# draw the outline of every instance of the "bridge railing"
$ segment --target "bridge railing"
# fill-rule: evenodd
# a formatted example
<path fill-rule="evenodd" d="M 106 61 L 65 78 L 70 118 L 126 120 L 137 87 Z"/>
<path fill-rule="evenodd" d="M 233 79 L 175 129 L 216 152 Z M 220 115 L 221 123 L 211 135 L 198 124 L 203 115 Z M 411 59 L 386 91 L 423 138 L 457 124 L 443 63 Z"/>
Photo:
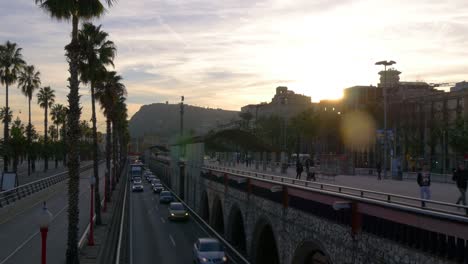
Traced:
<path fill-rule="evenodd" d="M 363 199 L 371 201 L 378 201 L 380 205 L 396 207 L 396 206 L 402 206 L 407 210 L 409 209 L 427 214 L 437 214 L 440 216 L 449 217 L 453 216 L 457 218 L 463 218 L 468 219 L 465 215 L 468 209 L 468 206 L 466 206 L 450 203 L 433 200 L 427 200 L 414 197 L 375 191 L 325 183 L 301 180 L 292 178 L 269 174 L 235 169 L 210 165 L 206 165 L 202 168 L 209 170 L 216 171 L 223 173 L 229 173 L 235 176 L 247 176 L 254 179 L 267 180 L 273 183 L 278 182 L 276 183 L 290 184 L 294 186 L 300 186 L 310 190 L 319 190 L 328 192 L 332 194 L 345 195 L 349 198 L 353 198 L 358 200 Z"/>
<path fill-rule="evenodd" d="M 9 190 L 4 191 L 0 192 L 0 208 L 10 205 L 16 201 L 26 197 L 30 195 L 45 189 L 62 181 L 68 178 L 68 170 L 42 179 L 41 179 L 22 185 L 16 187 Z M 80 167 L 80 173 L 93 167 L 92 163 Z"/>

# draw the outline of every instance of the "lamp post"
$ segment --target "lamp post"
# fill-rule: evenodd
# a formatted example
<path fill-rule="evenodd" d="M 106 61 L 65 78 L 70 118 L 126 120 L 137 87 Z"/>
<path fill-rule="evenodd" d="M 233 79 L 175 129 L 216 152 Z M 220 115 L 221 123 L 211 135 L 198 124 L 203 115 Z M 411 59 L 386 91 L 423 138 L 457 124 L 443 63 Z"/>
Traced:
<path fill-rule="evenodd" d="M 387 174 L 387 150 L 388 146 L 387 125 L 387 90 L 387 66 L 390 66 L 396 63 L 395 61 L 380 61 L 375 63 L 375 65 L 384 65 L 384 82 L 382 90 L 383 90 L 384 104 L 384 159 L 383 163 L 384 175 L 384 179 L 386 178 Z"/>
<path fill-rule="evenodd" d="M 184 96 L 181 96 L 180 111 L 180 132 L 182 138 L 183 135 L 183 123 L 184 107 Z"/>
<path fill-rule="evenodd" d="M 42 243 L 41 252 L 41 264 L 46 264 L 46 246 L 47 238 L 48 228 L 52 219 L 52 215 L 46 206 L 46 202 L 43 202 L 43 207 L 39 216 L 38 219 L 41 235 L 41 245 Z"/>
<path fill-rule="evenodd" d="M 90 229 L 88 239 L 88 245 L 90 246 L 94 246 L 94 228 L 93 224 L 94 212 L 94 188 L 95 182 L 96 180 L 94 176 L 89 177 L 91 195 L 90 202 Z"/>

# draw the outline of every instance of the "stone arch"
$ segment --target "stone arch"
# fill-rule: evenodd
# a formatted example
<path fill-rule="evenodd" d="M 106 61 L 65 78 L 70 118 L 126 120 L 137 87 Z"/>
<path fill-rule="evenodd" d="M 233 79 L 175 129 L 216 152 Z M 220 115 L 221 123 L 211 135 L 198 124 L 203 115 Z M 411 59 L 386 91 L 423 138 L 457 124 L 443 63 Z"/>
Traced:
<path fill-rule="evenodd" d="M 228 219 L 227 237 L 233 246 L 237 249 L 244 253 L 246 252 L 246 234 L 244 226 L 244 218 L 241 211 L 240 207 L 235 203 L 231 208 Z"/>
<path fill-rule="evenodd" d="M 213 200 L 212 208 L 211 213 L 211 219 L 210 224 L 219 234 L 224 235 L 224 219 L 223 208 L 221 200 L 218 195 L 216 195 Z"/>
<path fill-rule="evenodd" d="M 277 239 L 276 238 L 273 227 L 270 222 L 270 221 L 265 218 L 261 218 L 256 224 L 254 229 L 251 254 L 252 258 L 254 264 L 279 264 L 280 262 Z"/>
<path fill-rule="evenodd" d="M 204 221 L 208 223 L 210 219 L 210 211 L 208 194 L 206 190 L 202 191 L 200 207 L 201 209 L 201 216 Z"/>
<path fill-rule="evenodd" d="M 320 242 L 313 240 L 309 240 L 300 244 L 295 250 L 293 259 L 292 264 L 331 264 L 331 261 L 323 246 L 322 246 Z"/>

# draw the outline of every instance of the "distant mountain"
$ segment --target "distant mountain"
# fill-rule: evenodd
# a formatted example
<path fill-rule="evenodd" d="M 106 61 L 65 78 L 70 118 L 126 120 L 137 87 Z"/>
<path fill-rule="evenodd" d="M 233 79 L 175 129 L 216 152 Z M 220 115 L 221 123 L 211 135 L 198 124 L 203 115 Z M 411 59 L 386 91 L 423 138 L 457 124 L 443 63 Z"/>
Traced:
<path fill-rule="evenodd" d="M 130 118 L 129 127 L 130 133 L 132 138 L 141 137 L 145 135 L 156 136 L 162 139 L 168 139 L 179 133 L 180 129 L 180 104 L 174 104 L 154 103 L 156 104 L 144 105 Z M 219 109 L 214 109 L 198 107 L 189 105 L 184 105 L 184 130 L 187 134 L 190 130 L 196 134 L 203 134 L 220 124 L 224 124 L 234 119 L 238 119 L 239 111 L 231 111 Z"/>

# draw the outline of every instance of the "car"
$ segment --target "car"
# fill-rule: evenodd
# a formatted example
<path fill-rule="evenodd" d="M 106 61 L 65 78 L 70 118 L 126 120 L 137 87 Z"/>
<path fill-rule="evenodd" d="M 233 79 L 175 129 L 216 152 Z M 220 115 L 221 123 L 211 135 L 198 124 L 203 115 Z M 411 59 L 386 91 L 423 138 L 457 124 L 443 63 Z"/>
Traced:
<path fill-rule="evenodd" d="M 157 178 L 153 175 L 152 175 L 147 178 L 147 179 L 149 183 L 150 183 L 155 179 Z"/>
<path fill-rule="evenodd" d="M 164 188 L 162 184 L 156 184 L 154 185 L 153 186 L 153 192 L 155 193 L 159 193 L 165 190 L 164 189 Z"/>
<path fill-rule="evenodd" d="M 141 184 L 141 177 L 132 177 L 131 180 L 133 182 L 137 181 L 138 183 L 138 180 Z"/>
<path fill-rule="evenodd" d="M 141 178 L 137 178 L 139 179 L 134 179 L 133 182 L 135 184 L 142 184 L 142 182 Z"/>
<path fill-rule="evenodd" d="M 200 238 L 194 243 L 193 250 L 193 259 L 196 264 L 203 263 L 209 263 L 218 264 L 227 263 L 228 260 L 223 245 L 217 239 L 213 238 Z"/>
<path fill-rule="evenodd" d="M 171 202 L 169 205 L 169 210 L 168 208 L 169 214 L 168 216 L 169 220 L 187 220 L 189 217 L 188 211 L 185 208 L 182 203 L 176 202 Z"/>
<path fill-rule="evenodd" d="M 154 178 L 151 182 L 151 185 L 154 186 L 156 184 L 161 184 L 161 183 L 160 179 L 158 179 Z"/>
<path fill-rule="evenodd" d="M 132 186 L 132 191 L 135 192 L 143 192 L 144 190 L 144 188 L 142 184 L 140 183 L 136 183 L 134 182 Z"/>
<path fill-rule="evenodd" d="M 167 191 L 161 191 L 160 196 L 160 203 L 169 203 L 174 201 L 174 197 L 172 196 L 171 192 Z"/>

